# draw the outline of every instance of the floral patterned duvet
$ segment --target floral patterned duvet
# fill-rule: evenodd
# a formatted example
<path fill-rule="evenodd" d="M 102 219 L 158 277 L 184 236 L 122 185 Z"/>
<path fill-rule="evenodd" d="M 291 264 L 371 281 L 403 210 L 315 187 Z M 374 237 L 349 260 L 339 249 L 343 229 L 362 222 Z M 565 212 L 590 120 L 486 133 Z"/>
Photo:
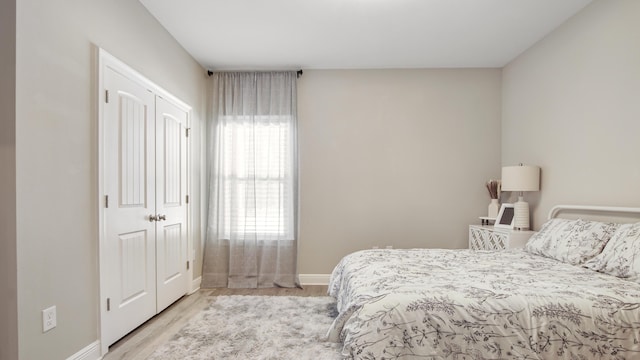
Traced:
<path fill-rule="evenodd" d="M 517 250 L 495 252 L 463 250 L 414 249 L 410 250 L 366 250 L 347 255 L 333 270 L 328 293 L 336 299 L 339 314 L 329 331 L 330 340 L 343 342 L 343 356 L 355 359 L 640 359 L 640 284 L 635 283 Z"/>

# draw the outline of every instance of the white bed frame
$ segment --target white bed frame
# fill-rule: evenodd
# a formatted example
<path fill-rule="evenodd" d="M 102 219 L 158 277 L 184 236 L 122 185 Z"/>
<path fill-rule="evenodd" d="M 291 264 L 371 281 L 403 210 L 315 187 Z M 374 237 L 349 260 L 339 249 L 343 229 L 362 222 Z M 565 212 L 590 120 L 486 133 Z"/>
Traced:
<path fill-rule="evenodd" d="M 580 205 L 557 205 L 551 209 L 548 215 L 548 220 L 557 217 L 559 213 L 568 211 L 574 213 L 593 213 L 597 215 L 602 215 L 614 217 L 616 216 L 624 218 L 623 214 L 632 215 L 635 220 L 640 217 L 640 208 L 636 207 L 614 207 L 602 206 Z"/>

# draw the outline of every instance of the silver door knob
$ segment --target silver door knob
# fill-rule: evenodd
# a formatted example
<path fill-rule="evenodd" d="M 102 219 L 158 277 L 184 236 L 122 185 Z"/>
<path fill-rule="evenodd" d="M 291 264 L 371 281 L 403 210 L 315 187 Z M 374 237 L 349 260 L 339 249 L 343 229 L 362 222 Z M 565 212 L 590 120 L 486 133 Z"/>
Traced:
<path fill-rule="evenodd" d="M 151 222 L 158 221 L 158 217 L 155 215 L 151 214 L 150 216 L 149 214 L 149 221 Z"/>
<path fill-rule="evenodd" d="M 164 220 L 162 221 L 166 221 L 166 215 L 158 215 L 157 217 L 157 221 Z"/>

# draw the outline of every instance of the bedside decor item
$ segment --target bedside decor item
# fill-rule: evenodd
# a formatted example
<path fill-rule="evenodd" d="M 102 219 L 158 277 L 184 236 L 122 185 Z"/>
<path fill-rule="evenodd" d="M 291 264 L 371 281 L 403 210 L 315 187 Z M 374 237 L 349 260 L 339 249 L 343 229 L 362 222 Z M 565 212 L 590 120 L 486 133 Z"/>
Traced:
<path fill-rule="evenodd" d="M 489 193 L 491 201 L 488 207 L 488 213 L 487 217 L 494 220 L 497 216 L 500 208 L 500 205 L 498 201 L 499 197 L 500 187 L 500 180 L 490 180 L 486 183 L 486 187 Z"/>
<path fill-rule="evenodd" d="M 521 164 L 518 166 L 507 166 L 502 168 L 502 191 L 515 191 L 519 192 L 518 202 L 514 203 L 514 222 L 513 227 L 519 230 L 526 230 L 530 228 L 529 204 L 523 200 L 523 192 L 528 191 L 540 191 L 540 168 L 537 166 L 525 165 Z"/>
<path fill-rule="evenodd" d="M 495 222 L 494 227 L 498 228 L 513 229 L 514 227 L 515 216 L 514 215 L 514 204 L 508 204 L 504 203 L 501 207 Z"/>
<path fill-rule="evenodd" d="M 491 217 L 491 218 L 486 216 L 482 216 L 478 218 L 481 220 L 481 225 L 493 225 L 496 219 L 496 217 Z"/>

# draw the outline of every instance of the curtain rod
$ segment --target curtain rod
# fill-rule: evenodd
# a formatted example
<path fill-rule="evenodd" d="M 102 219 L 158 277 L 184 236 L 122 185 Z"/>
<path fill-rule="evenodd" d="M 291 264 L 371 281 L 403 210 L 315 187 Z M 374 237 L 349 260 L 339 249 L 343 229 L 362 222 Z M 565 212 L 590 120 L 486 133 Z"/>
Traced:
<path fill-rule="evenodd" d="M 297 78 L 300 78 L 303 74 L 303 70 L 301 69 L 299 70 L 297 70 L 296 73 Z M 207 74 L 209 77 L 213 75 L 214 72 L 210 70 L 207 70 Z M 262 71 L 265 72 L 269 72 L 267 71 Z M 260 72 L 259 70 L 258 72 Z"/>

